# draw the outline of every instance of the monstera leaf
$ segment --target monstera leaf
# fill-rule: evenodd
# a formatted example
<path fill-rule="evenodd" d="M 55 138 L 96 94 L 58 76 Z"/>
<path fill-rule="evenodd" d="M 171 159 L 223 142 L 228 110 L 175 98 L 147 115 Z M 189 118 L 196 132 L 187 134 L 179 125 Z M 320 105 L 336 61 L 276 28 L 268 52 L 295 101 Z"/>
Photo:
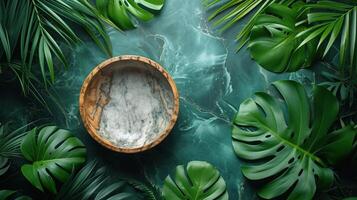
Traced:
<path fill-rule="evenodd" d="M 210 164 L 206 162 L 200 161 L 189 161 L 185 172 L 184 166 L 180 165 L 176 167 L 175 180 L 173 180 L 169 175 L 165 180 L 163 188 L 163 195 L 165 199 L 170 200 L 180 200 L 184 199 L 189 200 L 228 200 L 228 194 L 226 190 L 226 185 L 224 179 L 220 176 L 219 171 Z"/>
<path fill-rule="evenodd" d="M 120 29 L 125 29 L 123 30 L 135 28 L 132 18 L 130 15 L 134 16 L 140 20 L 145 21 L 149 21 L 154 17 L 154 13 L 160 11 L 164 4 L 164 0 L 96 0 L 96 6 L 99 12 L 104 20 L 115 25 Z"/>
<path fill-rule="evenodd" d="M 274 198 L 289 192 L 287 199 L 312 199 L 317 187 L 327 187 L 331 185 L 334 179 L 334 173 L 328 166 L 335 164 L 350 153 L 356 132 L 352 127 L 347 126 L 329 133 L 330 129 L 338 114 L 339 106 L 337 99 L 326 89 L 320 86 L 315 86 L 312 93 L 311 105 L 307 94 L 302 85 L 294 81 L 282 80 L 273 84 L 283 98 L 283 102 L 264 92 L 255 93 L 255 99 L 248 99 L 241 104 L 235 119 L 232 133 L 234 150 L 239 157 L 256 162 L 242 167 L 242 172 L 250 180 L 265 180 L 266 182 L 258 192 L 259 196 L 268 199 Z"/>
<path fill-rule="evenodd" d="M 296 25 L 299 21 L 298 15 L 301 7 L 300 3 L 295 3 L 291 8 L 285 5 L 272 3 L 270 6 L 266 8 L 265 12 L 258 16 L 252 29 L 249 42 L 249 47 L 252 58 L 258 62 L 263 68 L 273 72 L 287 72 L 296 71 L 302 68 L 309 67 L 315 56 L 316 41 L 314 40 L 308 42 L 300 48 L 298 50 L 297 48 L 303 39 L 296 39 L 296 35 L 307 28 L 302 25 Z"/>
<path fill-rule="evenodd" d="M 85 163 L 86 150 L 82 142 L 68 131 L 63 129 L 60 129 L 55 126 L 48 126 L 41 129 L 35 128 L 29 133 L 26 136 L 21 146 L 21 152 L 26 159 L 32 162 L 31 164 L 24 164 L 21 168 L 22 173 L 31 184 L 40 190 L 48 189 L 51 193 L 57 193 L 56 188 L 55 179 L 64 182 L 68 179 L 72 170 L 80 166 L 84 161 Z"/>

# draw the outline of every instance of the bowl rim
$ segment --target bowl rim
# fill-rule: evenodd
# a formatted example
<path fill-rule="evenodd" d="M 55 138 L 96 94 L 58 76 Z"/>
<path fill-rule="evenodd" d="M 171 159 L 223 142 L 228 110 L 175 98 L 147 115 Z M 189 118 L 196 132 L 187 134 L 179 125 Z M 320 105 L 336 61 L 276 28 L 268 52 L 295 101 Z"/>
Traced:
<path fill-rule="evenodd" d="M 158 63 L 146 57 L 137 55 L 121 55 L 106 60 L 101 63 L 94 68 L 85 79 L 83 83 L 80 91 L 79 100 L 79 109 L 81 118 L 85 128 L 92 138 L 100 144 L 105 147 L 111 150 L 122 153 L 136 153 L 145 151 L 154 147 L 163 141 L 172 130 L 177 120 L 179 111 L 179 95 L 178 90 L 174 81 L 167 71 Z M 89 85 L 91 81 L 99 72 L 108 67 L 112 64 L 116 62 L 120 62 L 122 61 L 133 61 L 142 62 L 146 64 L 159 72 L 168 82 L 170 86 L 171 90 L 173 94 L 174 107 L 169 123 L 165 129 L 156 137 L 156 139 L 140 147 L 129 148 L 116 146 L 103 137 L 101 137 L 97 131 L 90 128 L 89 124 L 86 119 L 85 113 L 85 109 L 84 105 L 86 93 Z"/>

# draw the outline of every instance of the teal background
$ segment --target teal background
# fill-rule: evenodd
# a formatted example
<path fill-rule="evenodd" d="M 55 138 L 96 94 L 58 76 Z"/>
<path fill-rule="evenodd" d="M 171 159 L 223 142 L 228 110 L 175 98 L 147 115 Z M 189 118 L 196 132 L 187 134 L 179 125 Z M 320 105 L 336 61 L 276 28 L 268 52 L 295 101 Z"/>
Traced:
<path fill-rule="evenodd" d="M 172 132 L 161 144 L 146 152 L 133 155 L 126 155 L 110 151 L 101 146 L 92 139 L 84 128 L 79 115 L 78 106 L 79 93 L 83 80 L 96 65 L 109 58 L 89 40 L 85 38 L 83 43 L 73 48 L 62 45 L 66 50 L 66 55 L 70 63 L 69 69 L 65 70 L 61 67 L 57 71 L 57 78 L 51 92 L 59 100 L 52 103 L 51 98 L 45 96 L 52 104 L 50 108 L 51 114 L 40 104 L 30 102 L 37 102 L 22 97 L 18 88 L 9 84 L 3 83 L 0 87 L 7 95 L 1 98 L 1 121 L 13 120 L 20 124 L 35 120 L 39 122 L 50 122 L 71 130 L 87 145 L 89 160 L 97 160 L 107 167 L 113 176 L 142 179 L 146 175 L 156 184 L 161 187 L 166 176 L 173 173 L 177 165 L 185 164 L 192 160 L 198 160 L 207 161 L 217 167 L 227 184 L 230 199 L 252 200 L 257 198 L 254 191 L 254 186 L 243 177 L 240 170 L 243 161 L 239 160 L 234 153 L 231 143 L 231 120 L 243 100 L 250 97 L 257 91 L 265 91 L 273 81 L 281 79 L 293 79 L 302 82 L 307 81 L 306 77 L 314 77 L 313 72 L 302 71 L 294 73 L 277 75 L 266 71 L 255 63 L 250 57 L 248 51 L 245 47 L 237 53 L 235 37 L 245 22 L 241 22 L 223 34 L 218 34 L 207 21 L 207 16 L 211 11 L 204 8 L 200 0 L 168 0 L 160 16 L 147 23 L 141 23 L 137 29 L 124 32 L 120 32 L 108 26 L 108 30 L 113 46 L 113 56 L 132 54 L 145 56 L 158 62 L 170 73 L 177 85 L 180 95 L 180 111 L 178 120 Z M 17 177 L 21 183 L 21 188 L 37 193 L 22 177 Z M 20 186 L 10 178 L 6 186 L 13 187 Z"/>

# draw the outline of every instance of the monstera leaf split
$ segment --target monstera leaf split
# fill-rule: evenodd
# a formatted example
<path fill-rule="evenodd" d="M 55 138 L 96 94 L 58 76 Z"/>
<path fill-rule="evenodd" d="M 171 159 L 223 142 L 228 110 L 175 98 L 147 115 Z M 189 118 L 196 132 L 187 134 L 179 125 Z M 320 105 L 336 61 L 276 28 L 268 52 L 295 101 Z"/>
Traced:
<path fill-rule="evenodd" d="M 200 161 L 192 161 L 187 164 L 186 171 L 184 166 L 180 165 L 176 167 L 175 177 L 174 181 L 169 175 L 165 180 L 163 190 L 163 195 L 166 200 L 183 200 L 181 199 L 190 200 L 228 200 L 228 194 L 226 190 L 226 185 L 224 179 L 220 175 L 218 170 L 210 164 L 206 162 Z"/>
<path fill-rule="evenodd" d="M 47 126 L 40 129 L 39 128 L 35 128 L 26 135 L 21 145 L 21 152 L 26 159 L 32 163 L 28 164 L 24 164 L 21 168 L 22 173 L 31 184 L 43 192 L 46 189 L 53 193 L 57 193 L 55 179 L 63 183 L 68 179 L 72 171 L 77 168 L 83 163 L 85 162 L 86 152 L 85 146 L 79 139 L 75 137 L 67 130 L 57 128 L 56 126 Z"/>
<path fill-rule="evenodd" d="M 304 39 L 295 37 L 306 28 L 303 24 L 299 23 L 299 15 L 302 15 L 300 11 L 302 6 L 300 3 L 293 4 L 290 8 L 288 5 L 274 3 L 267 7 L 263 13 L 258 16 L 252 29 L 249 42 L 249 47 L 252 58 L 264 68 L 273 72 L 289 72 L 296 71 L 302 68 L 309 67 L 314 59 L 316 53 L 315 49 L 318 41 L 314 40 L 307 42 L 299 48 L 298 47 Z"/>
<path fill-rule="evenodd" d="M 164 4 L 164 0 L 96 0 L 96 6 L 103 19 L 113 25 L 113 24 L 119 28 L 124 30 L 129 29 L 136 28 L 133 22 L 133 18 L 130 15 L 139 19 L 143 21 L 149 21 L 154 17 L 154 13 L 158 12 L 162 9 Z"/>
<path fill-rule="evenodd" d="M 283 98 L 281 101 L 269 94 L 262 92 L 255 93 L 255 98 L 245 100 L 241 105 L 235 119 L 232 133 L 234 150 L 239 157 L 248 160 L 256 162 L 242 167 L 243 174 L 250 180 L 262 180 L 267 181 L 258 192 L 259 196 L 266 199 L 271 199 L 285 194 L 289 200 L 302 199 L 312 199 L 318 186 L 322 187 L 329 187 L 334 181 L 334 172 L 329 166 L 334 165 L 351 152 L 356 130 L 349 126 L 329 132 L 339 112 L 339 105 L 335 96 L 326 89 L 320 86 L 315 86 L 312 93 L 312 100 L 310 101 L 304 87 L 295 81 L 284 80 L 272 83 Z"/>

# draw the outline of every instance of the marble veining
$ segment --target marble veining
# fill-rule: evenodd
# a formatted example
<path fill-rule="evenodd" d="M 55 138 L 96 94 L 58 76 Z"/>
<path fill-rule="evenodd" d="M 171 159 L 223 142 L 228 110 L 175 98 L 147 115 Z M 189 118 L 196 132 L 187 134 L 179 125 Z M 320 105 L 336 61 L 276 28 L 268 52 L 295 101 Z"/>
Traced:
<path fill-rule="evenodd" d="M 102 111 L 98 133 L 113 144 L 119 147 L 130 148 L 136 148 L 152 142 L 165 130 L 169 123 L 173 110 L 173 94 L 167 81 L 159 72 L 148 67 L 144 68 L 133 65 L 128 65 L 124 66 L 119 66 L 112 72 L 109 84 L 109 101 L 104 107 Z"/>
<path fill-rule="evenodd" d="M 161 187 L 166 176 L 174 170 L 177 165 L 184 164 L 192 160 L 202 160 L 207 161 L 215 165 L 225 179 L 231 199 L 251 200 L 258 199 L 255 195 L 254 188 L 246 182 L 239 169 L 242 161 L 238 159 L 233 150 L 231 142 L 231 121 L 241 102 L 258 91 L 265 91 L 272 81 L 290 78 L 289 74 L 278 74 L 271 73 L 258 66 L 250 57 L 249 52 L 244 48 L 237 53 L 236 35 L 243 27 L 244 21 L 221 35 L 211 29 L 211 25 L 207 22 L 207 18 L 214 11 L 205 9 L 202 5 L 202 1 L 182 0 L 183 1 L 166 1 L 163 12 L 152 21 L 140 24 L 138 28 L 130 31 L 120 32 L 113 28 L 107 27 L 113 46 L 113 55 L 141 55 L 159 62 L 170 74 L 175 81 L 180 93 L 180 113 L 176 125 L 164 143 L 143 154 L 127 157 L 109 153 L 98 145 L 86 145 L 93 153 L 90 158 L 101 160 L 113 166 L 112 174 L 120 173 L 126 176 L 137 175 L 139 171 L 143 171 L 149 175 L 152 182 Z M 109 58 L 92 43 L 88 41 L 83 45 L 79 46 L 74 50 L 68 51 L 71 67 L 56 79 L 56 87 L 60 94 L 66 94 L 66 98 L 62 99 L 68 119 L 64 122 L 58 120 L 58 123 L 66 123 L 69 129 L 77 130 L 80 136 L 88 134 L 86 130 L 80 128 L 80 119 L 76 116 L 78 112 L 72 112 L 71 107 L 78 108 L 78 92 L 86 76 L 94 66 Z M 101 108 L 96 112 L 101 113 Z"/>
<path fill-rule="evenodd" d="M 266 91 L 272 81 L 283 79 L 293 79 L 304 83 L 307 70 L 303 70 L 293 73 L 274 74 L 265 70 L 250 58 L 249 51 L 245 48 L 237 52 L 236 34 L 244 27 L 246 20 L 229 29 L 222 36 L 213 30 L 207 19 L 214 9 L 208 10 L 202 6 L 202 0 L 167 0 L 162 11 L 153 21 L 141 23 L 137 29 L 121 32 L 108 26 L 108 31 L 112 43 L 114 56 L 123 55 L 141 55 L 159 62 L 173 78 L 180 93 L 180 113 L 176 125 L 165 142 L 149 151 L 139 154 L 129 156 L 109 152 L 93 142 L 92 138 L 88 137 L 88 132 L 82 125 L 78 110 L 79 91 L 87 75 L 92 71 L 94 67 L 109 58 L 92 42 L 87 40 L 73 49 L 62 42 L 61 46 L 68 49 L 65 54 L 69 61 L 69 68 L 58 73 L 54 85 L 51 89 L 51 94 L 57 94 L 61 109 L 53 110 L 53 122 L 64 128 L 70 129 L 83 140 L 90 153 L 88 159 L 103 162 L 113 177 L 143 178 L 145 173 L 154 184 L 161 188 L 167 175 L 173 172 L 177 165 L 185 164 L 192 160 L 201 160 L 210 162 L 218 169 L 226 181 L 230 199 L 251 200 L 259 199 L 255 194 L 255 189 L 242 175 L 240 167 L 244 162 L 237 157 L 233 150 L 231 135 L 231 121 L 240 104 L 246 99 L 251 97 L 256 91 Z M 99 130 L 100 118 L 103 108 L 110 106 L 106 97 L 108 86 L 98 87 L 102 83 L 98 79 L 98 84 L 89 85 L 86 101 L 88 103 L 85 107 L 88 111 L 87 118 L 93 129 Z M 16 105 L 15 109 L 10 109 L 10 104 L 18 101 L 2 97 L 1 104 L 6 112 L 19 116 L 17 110 L 21 107 L 28 106 L 28 98 L 22 105 Z M 43 118 L 43 112 L 38 112 L 35 119 Z M 26 109 L 25 114 L 33 115 L 37 112 L 30 112 Z M 98 95 L 102 95 L 102 99 L 98 99 Z M 8 116 L 6 119 L 15 119 Z M 5 86 L 6 90 L 12 89 Z M 44 109 L 40 106 L 37 110 Z"/>

